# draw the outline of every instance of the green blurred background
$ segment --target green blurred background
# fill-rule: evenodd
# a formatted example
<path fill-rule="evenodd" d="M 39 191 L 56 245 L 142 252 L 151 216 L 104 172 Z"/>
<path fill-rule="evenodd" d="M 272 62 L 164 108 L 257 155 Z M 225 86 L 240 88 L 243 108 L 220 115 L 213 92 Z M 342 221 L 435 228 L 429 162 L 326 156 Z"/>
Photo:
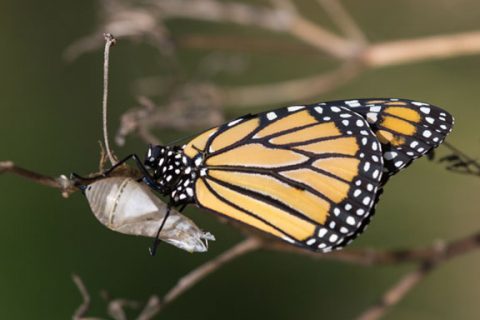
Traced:
<path fill-rule="evenodd" d="M 155 258 L 148 256 L 149 239 L 126 236 L 109 231 L 94 219 L 82 194 L 75 194 L 65 201 L 56 191 L 7 174 L 0 177 L 0 210 L 3 229 L 0 233 L 0 319 L 69 319 L 80 302 L 80 297 L 71 280 L 72 271 L 81 275 L 93 296 L 92 315 L 105 316 L 104 304 L 97 292 L 105 288 L 112 296 L 144 301 L 152 294 L 163 294 L 184 274 L 242 240 L 241 233 L 204 212 L 189 207 L 185 212 L 200 226 L 218 237 L 207 254 L 189 254 L 164 244 Z M 0 0 L 0 160 L 11 160 L 24 167 L 50 175 L 73 172 L 90 173 L 98 167 L 98 141 L 101 137 L 102 50 L 83 55 L 71 64 L 61 59 L 64 49 L 75 40 L 92 32 L 98 25 L 99 5 L 94 1 L 26 1 Z M 403 274 L 414 267 L 408 265 L 366 268 L 337 262 L 315 261 L 308 258 L 279 252 L 255 252 L 233 262 L 207 278 L 164 310 L 159 318 L 174 319 L 351 319 L 370 305 Z M 352 247 L 392 248 L 427 245 L 438 239 L 451 239 L 477 231 L 480 224 L 478 205 L 480 180 L 446 171 L 442 166 L 422 159 L 390 181 L 377 209 L 377 215 L 369 229 Z M 479 144 L 480 56 L 468 56 L 385 68 L 367 72 L 346 85 L 316 98 L 320 100 L 366 97 L 402 97 L 427 101 L 444 107 L 456 116 L 456 126 L 448 141 L 470 153 L 478 156 Z M 428 0 L 422 1 L 344 0 L 345 4 L 372 42 L 480 29 L 480 3 L 475 0 Z M 432 274 L 387 314 L 386 319 L 480 319 L 480 256 L 478 252 L 450 261 Z M 141 42 L 122 41 L 113 50 L 111 65 L 110 127 L 112 134 L 118 127 L 120 115 L 135 103 L 134 81 L 143 77 L 161 74 L 166 67 L 157 50 Z M 231 84 L 256 84 L 289 79 L 322 71 L 328 59 L 314 54 L 299 56 L 291 54 L 243 53 L 248 65 L 244 73 L 218 75 L 217 82 Z M 262 36 L 256 30 L 181 20 L 168 23 L 174 37 L 195 32 Z M 197 61 L 212 51 L 180 49 L 179 58 L 187 77 L 195 74 Z M 115 147 L 118 154 L 143 153 L 146 146 L 137 138 L 129 138 L 124 148 Z M 301 1 L 301 7 L 310 19 L 323 22 L 324 15 L 314 1 Z M 251 109 L 227 110 L 228 118 L 275 106 L 259 106 Z M 157 131 L 164 139 L 185 136 L 185 132 Z"/>

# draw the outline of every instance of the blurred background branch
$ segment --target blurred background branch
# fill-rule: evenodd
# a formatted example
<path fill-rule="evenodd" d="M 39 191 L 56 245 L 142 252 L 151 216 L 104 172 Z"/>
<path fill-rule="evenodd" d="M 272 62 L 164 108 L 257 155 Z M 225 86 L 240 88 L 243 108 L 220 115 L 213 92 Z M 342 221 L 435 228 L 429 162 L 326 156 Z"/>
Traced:
<path fill-rule="evenodd" d="M 426 248 L 409 248 L 398 250 L 354 249 L 347 249 L 326 254 L 321 254 L 294 247 L 282 242 L 273 242 L 251 236 L 227 250 L 217 257 L 210 260 L 196 268 L 183 277 L 161 298 L 155 295 L 150 298 L 144 309 L 136 319 L 147 320 L 153 319 L 157 315 L 169 304 L 206 277 L 225 265 L 225 264 L 250 252 L 263 249 L 276 250 L 304 255 L 320 260 L 330 260 L 359 265 L 365 267 L 379 265 L 399 265 L 409 263 L 414 263 L 416 268 L 404 276 L 383 294 L 378 303 L 374 304 L 358 316 L 357 320 L 373 320 L 381 318 L 389 309 L 397 303 L 428 275 L 437 268 L 447 261 L 480 249 L 480 231 L 463 238 L 451 241 L 438 241 Z M 83 315 L 87 312 L 90 301 L 89 296 L 83 284 L 79 282 L 79 278 L 74 276 L 74 281 L 82 294 L 83 302 L 75 314 L 81 313 Z M 87 319 L 85 318 L 77 318 L 73 319 Z"/>
<path fill-rule="evenodd" d="M 120 38 L 143 40 L 157 48 L 161 53 L 170 57 L 175 55 L 176 46 L 183 46 L 208 49 L 259 50 L 272 52 L 312 50 L 319 56 L 326 55 L 337 61 L 337 67 L 307 77 L 264 84 L 251 84 L 244 86 L 222 86 L 209 81 L 186 81 L 180 84 L 160 107 L 150 102 L 145 106 L 146 96 L 153 92 L 162 92 L 161 84 L 138 87 L 139 93 L 142 97 L 141 106 L 133 108 L 123 116 L 116 142 L 122 144 L 127 136 L 134 132 L 147 142 L 157 141 L 149 131 L 153 128 L 161 128 L 183 130 L 202 129 L 220 124 L 225 120 L 224 111 L 233 107 L 237 108 L 305 101 L 331 91 L 349 82 L 368 70 L 401 64 L 409 64 L 424 60 L 443 59 L 459 56 L 480 54 L 480 30 L 475 31 L 398 40 L 370 43 L 364 32 L 338 0 L 317 0 L 319 7 L 343 33 L 339 34 L 305 18 L 292 1 L 270 1 L 271 7 L 237 2 L 226 2 L 214 0 L 162 0 L 140 4 L 126 0 L 118 1 L 101 0 L 103 16 L 96 32 L 75 42 L 66 49 L 65 57 L 70 60 L 90 51 L 100 49 L 102 42 L 100 30 L 107 30 Z M 167 20 L 188 19 L 221 24 L 234 24 L 245 27 L 258 28 L 275 33 L 284 34 L 299 41 L 294 45 L 289 45 L 290 41 L 274 41 L 265 39 L 260 42 L 236 35 L 225 37 L 202 35 L 173 38 L 166 25 Z"/>

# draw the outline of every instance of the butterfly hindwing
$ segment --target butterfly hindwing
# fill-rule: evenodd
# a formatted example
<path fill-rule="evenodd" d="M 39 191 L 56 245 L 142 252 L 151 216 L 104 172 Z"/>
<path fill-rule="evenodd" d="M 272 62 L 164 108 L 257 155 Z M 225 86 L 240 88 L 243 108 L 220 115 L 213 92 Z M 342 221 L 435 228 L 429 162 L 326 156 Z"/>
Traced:
<path fill-rule="evenodd" d="M 421 157 L 440 145 L 451 130 L 454 122 L 453 117 L 443 109 L 427 103 L 404 99 L 384 98 L 374 98 L 371 99 L 346 100 L 327 102 L 327 106 L 345 106 L 358 113 L 366 119 L 382 145 L 385 173 L 383 179 L 383 184 L 391 176 L 407 166 L 415 159 Z"/>

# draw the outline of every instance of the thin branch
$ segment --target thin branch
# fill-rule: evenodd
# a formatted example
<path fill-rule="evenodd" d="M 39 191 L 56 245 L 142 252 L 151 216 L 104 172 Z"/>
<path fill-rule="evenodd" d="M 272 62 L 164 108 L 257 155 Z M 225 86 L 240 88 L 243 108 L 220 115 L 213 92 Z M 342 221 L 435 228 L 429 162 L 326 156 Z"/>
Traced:
<path fill-rule="evenodd" d="M 381 67 L 408 63 L 412 63 L 425 60 L 441 59 L 469 55 L 480 54 L 480 31 L 474 31 L 448 35 L 439 35 L 414 39 L 390 41 L 372 45 L 362 53 L 362 59 L 369 67 Z"/>
<path fill-rule="evenodd" d="M 281 32 L 290 34 L 323 52 L 339 59 L 347 59 L 357 52 L 358 45 L 304 18 L 291 9 L 286 9 L 286 0 L 276 0 L 284 3 L 281 8 L 270 8 L 263 6 L 232 2 L 224 2 L 216 0 L 163 0 L 150 3 L 148 9 L 140 9 L 136 6 L 123 7 L 117 11 L 109 12 L 110 16 L 106 19 L 105 28 L 113 28 L 119 35 L 137 38 L 142 35 L 151 38 L 155 25 L 162 25 L 166 20 L 182 18 L 221 23 L 230 23 L 245 26 L 257 27 L 274 32 Z M 98 45 L 94 36 L 89 36 L 71 45 L 65 54 L 69 59 Z"/>
<path fill-rule="evenodd" d="M 356 23 L 352 17 L 349 13 L 343 6 L 339 0 L 316 0 L 323 8 L 331 18 L 334 23 L 352 40 L 362 45 L 366 45 L 367 41 L 366 37 L 363 31 Z"/>
<path fill-rule="evenodd" d="M 72 278 L 72 279 L 77 288 L 80 293 L 82 298 L 82 302 L 81 304 L 76 310 L 73 316 L 73 320 L 82 319 L 85 315 L 88 310 L 89 310 L 91 301 L 90 296 L 82 280 L 78 275 L 74 274 L 73 273 Z"/>
<path fill-rule="evenodd" d="M 317 96 L 351 80 L 362 72 L 371 68 L 383 67 L 396 64 L 413 62 L 426 59 L 445 58 L 455 56 L 471 54 L 480 54 L 480 31 L 446 36 L 440 36 L 421 38 L 412 40 L 394 41 L 368 46 L 359 56 L 361 64 L 357 59 L 347 62 L 337 70 L 316 76 L 270 84 L 224 89 L 225 104 L 237 106 L 250 106 L 268 104 L 284 103 L 288 101 L 303 101 Z"/>
<path fill-rule="evenodd" d="M 160 11 L 164 14 L 164 18 L 187 18 L 214 22 L 227 23 L 231 23 L 248 26 L 260 27 L 273 32 L 284 32 L 292 35 L 323 52 L 340 59 L 345 59 L 351 57 L 357 46 L 346 39 L 339 36 L 295 13 L 293 9 L 286 10 L 284 4 L 281 8 L 271 9 L 266 7 L 249 5 L 241 3 L 230 2 L 222 2 L 215 0 L 163 0 L 155 3 Z"/>
<path fill-rule="evenodd" d="M 291 0 L 271 0 L 269 1 L 273 4 L 272 5 L 279 9 L 282 9 L 293 14 L 298 14 L 298 11 L 293 1 Z"/>
<path fill-rule="evenodd" d="M 25 169 L 16 165 L 11 161 L 0 161 L 0 174 L 7 172 L 14 174 L 27 179 L 35 183 L 54 188 L 61 190 L 62 196 L 67 197 L 73 192 L 77 190 L 74 186 L 72 182 L 66 176 L 62 175 L 58 177 L 52 177 L 37 173 L 30 170 Z"/>
<path fill-rule="evenodd" d="M 124 113 L 121 120 L 121 124 L 116 136 L 116 142 L 120 144 L 124 143 L 126 136 L 134 132 L 141 137 L 144 142 L 158 144 L 158 140 L 149 132 L 153 128 L 164 128 L 182 130 L 202 129 L 215 126 L 224 121 L 220 94 L 218 89 L 208 83 L 193 83 L 185 85 L 178 89 L 164 105 L 158 107 L 154 106 L 153 102 L 142 99 L 139 107 L 135 107 Z"/>
<path fill-rule="evenodd" d="M 87 289 L 81 278 L 77 275 L 73 273 L 72 278 L 72 279 L 78 290 L 79 291 L 82 298 L 82 302 L 81 304 L 76 310 L 72 317 L 73 320 L 102 320 L 98 318 L 86 318 L 85 316 L 86 314 L 89 310 L 91 302 L 91 299 Z"/>
<path fill-rule="evenodd" d="M 248 53 L 271 54 L 274 50 L 277 55 L 304 56 L 318 56 L 318 50 L 310 46 L 300 44 L 278 39 L 266 39 L 263 37 L 257 37 L 237 35 L 216 35 L 194 34 L 189 34 L 176 37 L 176 43 L 179 48 L 200 49 L 212 49 L 224 51 L 231 51 L 237 53 Z"/>
<path fill-rule="evenodd" d="M 112 167 L 117 161 L 112 154 L 109 143 L 107 125 L 108 88 L 109 72 L 109 57 L 110 47 L 115 44 L 116 41 L 112 34 L 106 33 L 104 35 L 105 39 L 104 62 L 103 95 L 102 104 L 103 126 L 103 132 L 105 148 Z"/>
<path fill-rule="evenodd" d="M 480 176 L 480 163 L 478 160 L 474 159 L 448 142 L 444 142 L 443 145 L 448 149 L 458 158 L 456 162 L 453 163 L 453 167 L 461 167 L 467 171 L 460 173 L 465 173 Z M 446 168 L 449 169 L 454 169 L 452 168 Z M 442 162 L 442 159 L 439 161 Z M 470 168 L 473 167 L 473 169 Z"/>
<path fill-rule="evenodd" d="M 77 40 L 71 44 L 65 49 L 63 53 L 63 57 L 67 62 L 71 62 L 78 58 L 81 55 L 98 49 L 102 44 L 102 37 L 96 32 L 92 34 Z"/>
<path fill-rule="evenodd" d="M 161 301 L 159 297 L 155 295 L 152 295 L 144 308 L 140 314 L 136 319 L 139 320 L 149 320 L 156 316 L 160 311 L 162 306 Z"/>
<path fill-rule="evenodd" d="M 280 242 L 265 242 L 263 245 L 264 248 L 289 252 L 309 256 L 315 259 L 337 261 L 365 266 L 382 265 L 395 265 L 407 263 L 421 263 L 427 261 L 449 260 L 472 251 L 480 249 L 480 231 L 467 236 L 445 243 L 441 243 L 437 242 L 427 247 L 402 249 L 398 250 L 386 250 L 362 249 L 350 249 L 332 252 L 327 254 L 320 254 L 291 246 Z"/>
<path fill-rule="evenodd" d="M 126 320 L 128 319 L 125 311 L 125 308 L 129 308 L 134 309 L 138 308 L 139 304 L 135 301 L 130 300 L 126 299 L 116 299 L 109 301 L 107 307 L 107 314 L 115 320 Z"/>
<path fill-rule="evenodd" d="M 290 101 L 304 101 L 320 95 L 350 80 L 360 73 L 363 69 L 362 65 L 355 63 L 346 63 L 335 70 L 312 77 L 292 80 L 271 84 L 224 88 L 222 91 L 225 105 L 231 105 L 237 107 L 250 107 L 255 105 L 270 104 L 278 104 Z"/>
<path fill-rule="evenodd" d="M 261 247 L 261 243 L 258 239 L 251 237 L 241 242 L 223 253 L 214 259 L 207 262 L 181 278 L 178 282 L 163 298 L 163 306 L 173 301 L 201 280 L 227 263 L 245 254 L 258 249 Z"/>
<path fill-rule="evenodd" d="M 412 272 L 408 273 L 403 277 L 393 286 L 384 293 L 379 302 L 370 307 L 366 310 L 358 317 L 355 319 L 360 320 L 377 320 L 384 316 L 389 309 L 400 301 L 428 275 L 436 268 L 434 264 L 425 263 Z"/>
<path fill-rule="evenodd" d="M 480 53 L 480 31 L 469 32 L 405 40 L 388 41 L 383 43 L 367 45 L 358 40 L 364 36 L 360 35 L 361 30 L 337 0 L 318 0 L 325 8 L 345 33 L 349 33 L 349 38 L 339 36 L 319 25 L 304 18 L 285 0 L 270 0 L 277 4 L 275 8 L 232 2 L 221 2 L 217 0 L 164 0 L 152 3 L 153 8 L 146 9 L 140 6 L 124 6 L 117 11 L 110 11 L 109 21 L 116 21 L 115 26 L 124 25 L 123 29 L 131 28 L 133 24 L 142 26 L 139 33 L 146 33 L 153 28 L 152 22 L 156 20 L 163 25 L 164 20 L 179 18 L 186 18 L 219 23 L 232 23 L 249 27 L 259 27 L 274 32 L 281 32 L 289 34 L 320 51 L 345 61 L 345 65 L 357 65 L 354 71 L 343 72 L 345 68 L 311 77 L 277 83 L 240 88 L 225 88 L 225 104 L 245 106 L 280 103 L 288 101 L 301 101 L 315 97 L 349 81 L 368 69 L 388 66 L 403 63 L 409 63 L 429 59 L 447 58 L 455 56 Z M 125 19 L 126 12 L 133 12 L 129 19 Z M 135 35 L 139 35 L 136 28 Z M 202 45 L 209 46 L 207 42 Z"/>
<path fill-rule="evenodd" d="M 301 16 L 295 16 L 292 23 L 287 30 L 284 31 L 288 33 L 302 41 L 330 55 L 335 58 L 342 60 L 350 60 L 357 56 L 362 49 L 358 44 L 352 42 L 347 39 L 338 36 L 319 25 L 308 20 Z"/>

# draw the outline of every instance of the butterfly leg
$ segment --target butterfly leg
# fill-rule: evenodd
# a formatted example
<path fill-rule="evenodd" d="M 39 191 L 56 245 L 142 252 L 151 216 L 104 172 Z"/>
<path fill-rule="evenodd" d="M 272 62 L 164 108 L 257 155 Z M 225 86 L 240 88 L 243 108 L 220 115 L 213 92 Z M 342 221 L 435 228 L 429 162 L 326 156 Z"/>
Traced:
<path fill-rule="evenodd" d="M 158 229 L 156 236 L 153 241 L 152 245 L 149 249 L 150 254 L 151 256 L 155 256 L 158 246 L 160 243 L 159 235 L 165 224 L 168 217 L 169 217 L 171 208 L 172 207 L 172 203 L 169 203 L 168 207 L 167 208 L 167 212 L 164 217 Z M 178 211 L 182 212 L 186 206 L 186 204 L 184 204 Z"/>
<path fill-rule="evenodd" d="M 121 160 L 107 170 L 100 174 L 92 177 L 83 177 L 75 173 L 73 173 L 70 175 L 73 180 L 75 180 L 75 185 L 81 189 L 90 183 L 102 178 L 107 177 L 115 170 L 130 160 L 134 160 L 137 167 L 141 172 L 143 176 L 140 180 L 142 180 L 148 185 L 152 188 L 156 190 L 162 191 L 150 173 L 145 167 L 139 157 L 135 154 L 130 154 L 130 155 Z"/>

